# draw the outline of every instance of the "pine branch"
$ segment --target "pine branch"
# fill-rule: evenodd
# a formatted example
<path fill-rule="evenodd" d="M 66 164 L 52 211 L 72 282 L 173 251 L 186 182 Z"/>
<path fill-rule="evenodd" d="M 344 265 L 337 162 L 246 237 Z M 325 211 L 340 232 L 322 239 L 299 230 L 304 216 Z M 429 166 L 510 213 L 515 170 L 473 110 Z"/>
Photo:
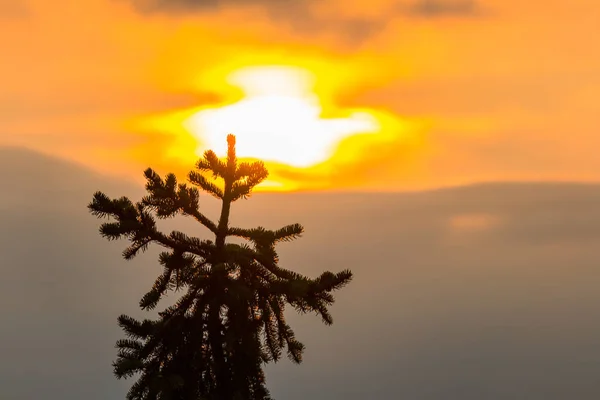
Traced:
<path fill-rule="evenodd" d="M 195 188 L 188 188 L 185 184 L 181 184 L 178 193 L 180 205 L 182 211 L 184 215 L 189 215 L 193 217 L 212 232 L 216 234 L 217 232 L 217 225 L 205 216 L 199 210 L 199 191 Z"/>
<path fill-rule="evenodd" d="M 185 289 L 175 303 L 158 313 L 158 319 L 139 321 L 123 314 L 117 320 L 127 338 L 117 341 L 117 359 L 113 364 L 115 374 L 119 379 L 140 375 L 126 396 L 130 400 L 180 400 L 221 399 L 270 400 L 262 365 L 280 359 L 284 350 L 293 362 L 301 363 L 304 347 L 285 320 L 285 307 L 289 305 L 301 313 L 315 312 L 327 324 L 334 322 L 328 308 L 334 303 L 333 292 L 347 285 L 353 278 L 349 269 L 336 273 L 326 271 L 314 279 L 280 267 L 275 245 L 299 238 L 303 233 L 302 225 L 292 224 L 273 231 L 260 227 L 250 229 L 228 228 L 231 202 L 243 198 L 247 198 L 255 187 L 269 176 L 263 162 L 237 163 L 234 135 L 227 135 L 228 148 L 226 160 L 220 160 L 213 151 L 207 151 L 188 177 L 191 183 L 222 201 L 222 208 L 218 226 L 200 212 L 199 189 L 178 182 L 173 173 L 162 178 L 150 168 L 145 171 L 147 194 L 137 204 L 125 197 L 112 199 L 101 192 L 96 192 L 88 208 L 93 215 L 110 220 L 100 225 L 100 234 L 109 240 L 125 238 L 130 243 L 123 253 L 124 259 L 131 259 L 154 243 L 166 249 L 158 255 L 163 271 L 140 301 L 140 307 L 145 310 L 154 310 L 167 292 Z M 214 241 L 191 237 L 180 231 L 165 233 L 158 231 L 156 219 L 170 218 L 178 215 L 190 216 L 216 235 Z M 238 237 L 248 241 L 242 244 L 226 243 L 227 236 Z M 224 180 L 223 189 L 208 179 L 205 173 Z"/>
<path fill-rule="evenodd" d="M 212 150 L 208 150 L 204 153 L 204 157 L 197 162 L 196 167 L 199 171 L 212 172 L 214 177 L 219 177 L 224 179 L 227 175 L 227 167 L 218 157 Z"/>
<path fill-rule="evenodd" d="M 212 182 L 208 180 L 205 176 L 200 173 L 195 171 L 191 171 L 188 175 L 188 178 L 191 183 L 200 187 L 205 191 L 218 199 L 222 200 L 224 198 L 224 194 L 222 189 Z"/>
<path fill-rule="evenodd" d="M 152 208 L 160 218 L 167 218 L 172 217 L 179 213 L 192 216 L 199 222 L 216 234 L 217 226 L 199 211 L 199 194 L 197 188 L 190 188 L 185 184 L 178 184 L 175 175 L 169 173 L 164 182 L 152 169 L 148 169 L 144 172 L 147 179 L 146 188 L 150 194 L 142 199 L 142 203 L 146 206 Z"/>

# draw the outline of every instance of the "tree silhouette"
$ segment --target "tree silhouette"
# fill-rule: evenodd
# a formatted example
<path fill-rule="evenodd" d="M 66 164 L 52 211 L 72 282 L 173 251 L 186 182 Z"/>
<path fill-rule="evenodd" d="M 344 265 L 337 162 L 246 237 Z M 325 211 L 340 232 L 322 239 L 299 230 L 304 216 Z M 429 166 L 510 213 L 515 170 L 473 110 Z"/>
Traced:
<path fill-rule="evenodd" d="M 126 396 L 130 400 L 199 400 L 238 400 L 270 399 L 263 370 L 263 364 L 279 360 L 284 350 L 292 361 L 300 364 L 304 347 L 296 338 L 284 316 L 285 306 L 290 305 L 300 313 L 316 312 L 327 325 L 333 322 L 327 307 L 335 302 L 332 292 L 351 282 L 352 274 L 348 269 L 338 273 L 324 272 L 315 280 L 280 267 L 275 246 L 278 242 L 294 240 L 304 232 L 300 224 L 289 225 L 274 231 L 260 227 L 249 229 L 230 227 L 229 218 L 232 202 L 249 197 L 252 189 L 266 178 L 268 173 L 262 162 L 238 163 L 235 150 L 235 137 L 229 134 L 226 160 L 219 159 L 213 151 L 206 151 L 188 177 L 191 186 L 177 183 L 175 175 L 169 174 L 163 179 L 150 168 L 145 171 L 147 195 L 135 204 L 126 197 L 112 199 L 100 192 L 96 192 L 88 208 L 94 216 L 113 218 L 99 227 L 101 235 L 110 240 L 125 238 L 131 242 L 122 255 L 129 261 L 154 242 L 166 249 L 158 258 L 164 270 L 139 303 L 143 310 L 154 310 L 166 292 L 182 290 L 182 294 L 175 304 L 158 313 L 158 319 L 139 321 L 123 314 L 117 320 L 128 338 L 117 341 L 118 356 L 113 365 L 117 378 L 138 377 Z M 170 218 L 177 215 L 192 217 L 215 235 L 213 240 L 201 240 L 178 231 L 165 234 L 158 230 L 156 220 Z M 219 223 L 213 222 L 200 212 L 198 187 L 222 202 Z M 242 238 L 241 244 L 227 242 L 228 237 Z M 215 178 L 220 178 L 221 186 L 216 183 Z"/>

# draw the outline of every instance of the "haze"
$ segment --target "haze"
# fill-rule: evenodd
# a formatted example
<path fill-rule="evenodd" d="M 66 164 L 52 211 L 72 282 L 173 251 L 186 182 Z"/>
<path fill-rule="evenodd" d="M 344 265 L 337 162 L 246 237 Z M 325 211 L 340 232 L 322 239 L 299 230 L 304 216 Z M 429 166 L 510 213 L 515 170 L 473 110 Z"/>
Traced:
<path fill-rule="evenodd" d="M 596 399 L 600 394 L 597 372 L 600 367 L 599 285 L 600 187 L 567 184 L 523 185 L 495 184 L 412 194 L 259 194 L 234 209 L 234 223 L 243 226 L 263 225 L 274 228 L 286 223 L 303 222 L 307 232 L 303 239 L 281 246 L 282 265 L 313 276 L 325 269 L 353 268 L 356 280 L 341 293 L 333 310 L 334 326 L 325 328 L 315 316 L 289 316 L 299 338 L 308 346 L 304 363 L 297 367 L 286 360 L 268 368 L 268 380 L 275 398 L 333 400 L 410 398 L 427 399 Z M 159 272 L 153 250 L 129 265 L 119 258 L 124 243 L 107 243 L 97 235 L 97 221 L 86 213 L 85 203 L 97 187 L 114 196 L 123 194 L 138 198 L 143 193 L 139 187 L 102 178 L 81 167 L 18 149 L 0 150 L 0 176 L 3 186 L 0 204 L 0 312 L 3 322 L 0 327 L 0 398 L 9 400 L 122 399 L 128 384 L 112 378 L 110 363 L 115 358 L 114 343 L 121 335 L 115 320 L 121 312 L 141 316 L 136 304 Z M 209 215 L 217 213 L 216 201 L 204 199 Z M 201 234 L 194 225 L 184 224 L 178 228 Z"/>

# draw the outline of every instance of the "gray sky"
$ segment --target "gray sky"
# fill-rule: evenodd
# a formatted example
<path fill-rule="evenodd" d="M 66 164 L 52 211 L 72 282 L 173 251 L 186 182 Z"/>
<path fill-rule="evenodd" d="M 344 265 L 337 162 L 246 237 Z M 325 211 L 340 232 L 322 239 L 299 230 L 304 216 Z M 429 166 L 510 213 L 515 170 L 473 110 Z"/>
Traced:
<path fill-rule="evenodd" d="M 293 328 L 308 347 L 303 365 L 295 366 L 286 360 L 268 369 L 268 381 L 276 400 L 440 399 L 512 399 L 534 400 L 595 399 L 600 398 L 600 290 L 600 255 L 597 250 L 600 239 L 600 186 L 505 184 L 407 194 L 308 194 L 258 195 L 234 208 L 233 222 L 242 226 L 264 225 L 273 228 L 298 221 L 307 227 L 304 238 L 281 247 L 282 265 L 312 275 L 324 270 L 353 269 L 355 281 L 339 294 L 333 310 L 334 326 L 325 328 L 315 316 L 290 317 Z M 86 205 L 98 188 L 113 196 L 129 195 L 138 200 L 142 190 L 120 182 L 111 182 L 80 167 L 23 150 L 0 149 L 0 303 L 0 400 L 91 400 L 122 399 L 130 382 L 118 382 L 112 377 L 110 364 L 115 356 L 114 343 L 121 335 L 115 320 L 120 313 L 139 315 L 136 304 L 157 273 L 154 250 L 128 265 L 119 258 L 125 243 L 107 243 L 96 233 L 99 221 L 87 214 Z M 216 202 L 206 198 L 207 213 L 215 215 Z M 192 232 L 194 225 L 176 222 L 181 229 Z"/>

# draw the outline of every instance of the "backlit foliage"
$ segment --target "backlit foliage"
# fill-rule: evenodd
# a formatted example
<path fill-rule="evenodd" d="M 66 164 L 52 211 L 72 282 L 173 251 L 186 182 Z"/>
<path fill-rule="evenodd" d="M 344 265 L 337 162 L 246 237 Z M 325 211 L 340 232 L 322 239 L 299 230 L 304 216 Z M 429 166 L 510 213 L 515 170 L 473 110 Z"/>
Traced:
<path fill-rule="evenodd" d="M 229 135 L 226 160 L 219 159 L 213 151 L 207 151 L 188 177 L 189 184 L 178 183 L 174 174 L 169 174 L 163 179 L 151 169 L 145 171 L 147 195 L 135 204 L 126 197 L 112 199 L 98 191 L 88 207 L 94 216 L 111 218 L 99 228 L 102 236 L 110 240 L 126 238 L 131 244 L 122 252 L 125 259 L 131 259 L 154 243 L 164 248 L 158 259 L 164 269 L 150 290 L 141 298 L 140 307 L 145 310 L 155 310 L 164 294 L 181 289 L 183 293 L 174 305 L 160 311 L 158 319 L 139 321 L 123 314 L 118 320 L 127 337 L 117 342 L 118 356 L 114 364 L 114 372 L 118 378 L 138 376 L 126 397 L 131 400 L 229 400 L 270 399 L 263 370 L 265 363 L 279 360 L 284 353 L 296 363 L 301 362 L 304 347 L 285 320 L 284 312 L 287 305 L 302 313 L 316 312 L 327 325 L 333 323 L 328 308 L 335 301 L 332 292 L 349 283 L 353 275 L 348 269 L 337 273 L 325 272 L 313 279 L 280 267 L 275 247 L 278 242 L 294 240 L 304 232 L 300 224 L 289 225 L 277 230 L 270 230 L 260 227 L 249 229 L 230 226 L 229 219 L 231 203 L 249 197 L 254 187 L 266 179 L 268 173 L 262 162 L 237 163 L 234 135 Z M 178 215 L 190 216 L 214 234 L 214 240 L 201 240 L 176 231 L 166 234 L 157 229 L 157 219 L 171 218 Z M 200 211 L 200 189 L 219 199 L 222 204 L 219 221 L 213 222 Z M 227 237 L 243 238 L 243 244 L 229 243 Z"/>

